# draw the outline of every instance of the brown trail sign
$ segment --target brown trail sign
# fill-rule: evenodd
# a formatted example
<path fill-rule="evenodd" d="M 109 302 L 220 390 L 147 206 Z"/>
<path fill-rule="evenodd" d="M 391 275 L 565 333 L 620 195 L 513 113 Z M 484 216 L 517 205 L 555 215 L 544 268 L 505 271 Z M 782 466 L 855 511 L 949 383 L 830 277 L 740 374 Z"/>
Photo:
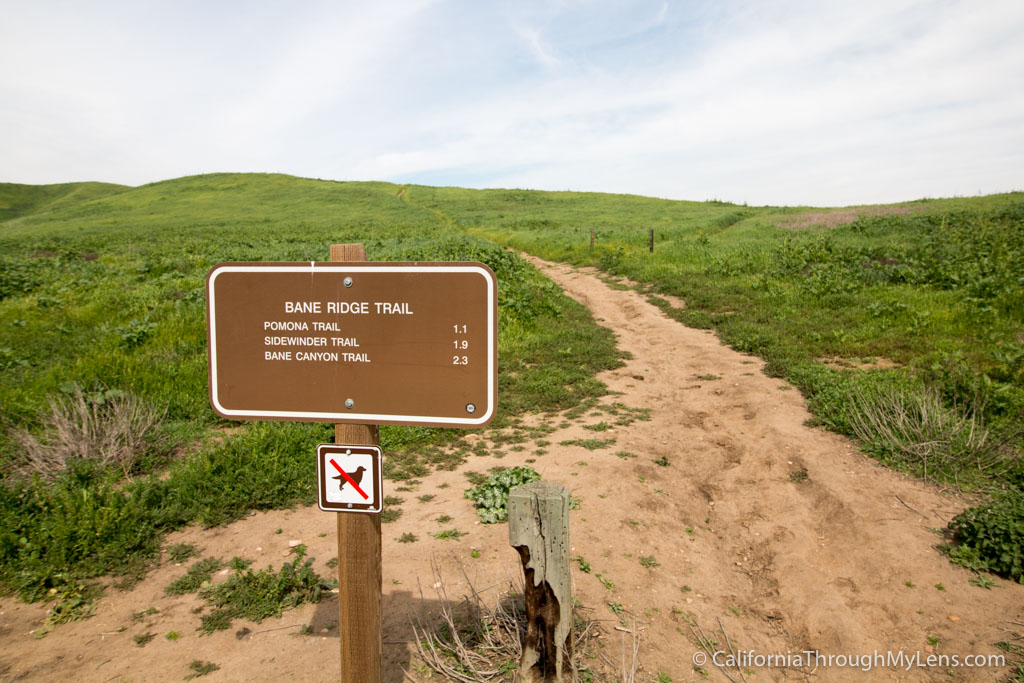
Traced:
<path fill-rule="evenodd" d="M 493 418 L 496 401 L 497 353 L 497 285 L 493 272 L 481 263 L 378 263 L 365 262 L 223 263 L 214 267 L 207 278 L 210 357 L 210 400 L 215 412 L 227 418 L 419 425 L 442 427 L 483 427 Z"/>

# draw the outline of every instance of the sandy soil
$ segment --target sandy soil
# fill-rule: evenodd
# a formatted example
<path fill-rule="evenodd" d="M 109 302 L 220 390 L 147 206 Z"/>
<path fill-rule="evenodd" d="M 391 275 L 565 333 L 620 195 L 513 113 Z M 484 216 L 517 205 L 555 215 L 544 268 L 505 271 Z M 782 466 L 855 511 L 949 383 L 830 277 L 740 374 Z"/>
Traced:
<path fill-rule="evenodd" d="M 968 583 L 973 573 L 952 565 L 933 548 L 942 538 L 934 532 L 967 505 L 963 500 L 880 467 L 846 439 L 805 425 L 809 415 L 798 390 L 763 374 L 761 361 L 723 347 L 712 333 L 690 329 L 670 320 L 635 291 L 610 288 L 593 272 L 533 261 L 618 335 L 621 348 L 634 356 L 625 366 L 601 376 L 614 393 L 601 402 L 650 409 L 650 419 L 600 432 L 583 428 L 609 418 L 598 410 L 577 420 L 534 416 L 557 427 L 545 446 L 529 442 L 524 450 L 470 458 L 458 471 L 432 473 L 412 492 L 388 482 L 385 493 L 404 498 L 402 518 L 383 526 L 384 676 L 386 681 L 429 680 L 418 671 L 408 615 L 437 613 L 435 565 L 451 598 L 465 594 L 468 580 L 489 599 L 497 599 L 520 572 L 517 553 L 508 545 L 506 525 L 480 525 L 467 499 L 465 472 L 532 462 L 547 480 L 564 483 L 582 503 L 571 522 L 572 555 L 589 563 L 589 574 L 574 566 L 576 598 L 605 631 L 593 647 L 596 681 L 616 679 L 626 628 L 640 635 L 638 681 L 656 680 L 659 671 L 678 681 L 703 679 L 693 664 L 696 625 L 722 648 L 775 655 L 817 649 L 824 655 L 862 656 L 890 651 L 912 656 L 998 654 L 994 645 L 1024 621 L 1024 587 L 997 578 L 991 591 Z M 196 597 L 167 597 L 162 590 L 185 569 L 166 562 L 128 593 L 110 589 L 90 620 L 59 626 L 42 640 L 32 637 L 47 607 L 0 600 L 0 680 L 158 681 L 183 679 L 195 658 L 221 667 L 203 679 L 210 681 L 338 680 L 337 601 L 332 598 L 257 624 L 236 622 L 231 631 L 199 636 Z M 336 551 L 334 515 L 311 508 L 255 514 L 226 527 L 209 530 L 191 528 L 170 536 L 167 543 L 196 542 L 207 556 L 248 558 L 259 568 L 288 561 L 290 540 L 302 540 L 323 575 Z M 889 668 L 868 672 L 822 664 L 766 669 L 751 661 L 723 672 L 705 663 L 710 680 L 935 680 L 1001 680 L 1006 668 Z M 559 442 L 580 438 L 615 439 L 614 443 L 593 451 Z M 458 541 L 434 539 L 429 533 L 452 527 L 469 533 Z M 149 633 L 157 636 L 142 648 L 132 638 Z M 420 541 L 400 544 L 396 539 L 409 532 Z M 158 609 L 136 621 L 132 614 Z M 308 623 L 313 635 L 297 633 Z"/>

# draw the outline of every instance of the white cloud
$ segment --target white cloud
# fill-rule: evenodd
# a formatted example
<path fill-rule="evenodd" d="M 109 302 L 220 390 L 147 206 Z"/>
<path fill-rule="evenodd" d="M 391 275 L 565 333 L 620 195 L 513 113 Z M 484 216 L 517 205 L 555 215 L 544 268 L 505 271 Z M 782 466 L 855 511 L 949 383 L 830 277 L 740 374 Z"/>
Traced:
<path fill-rule="evenodd" d="M 700 199 L 712 196 L 761 203 L 860 203 L 1011 189 L 1023 175 L 1024 124 L 1024 7 L 1018 2 L 771 2 L 672 4 L 660 2 L 475 3 L 410 0 L 402 4 L 368 3 L 298 5 L 298 9 L 256 4 L 248 12 L 185 15 L 178 5 L 102 5 L 96 16 L 16 8 L 14 22 L 0 34 L 0 128 L 3 180 L 38 182 L 85 178 L 140 182 L 208 170 L 266 170 L 333 178 L 412 180 L 444 176 L 466 186 L 506 184 L 547 189 L 592 189 Z"/>

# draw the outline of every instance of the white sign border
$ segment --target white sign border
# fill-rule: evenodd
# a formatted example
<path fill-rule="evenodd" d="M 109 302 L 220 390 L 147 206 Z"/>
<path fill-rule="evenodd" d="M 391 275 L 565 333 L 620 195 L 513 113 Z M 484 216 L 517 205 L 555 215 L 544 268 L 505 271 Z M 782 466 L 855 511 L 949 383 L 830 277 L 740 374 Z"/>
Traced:
<path fill-rule="evenodd" d="M 496 280 L 492 271 L 483 267 L 470 265 L 410 266 L 393 265 L 359 266 L 310 261 L 309 265 L 230 265 L 213 267 L 208 278 L 208 299 L 211 402 L 221 415 L 245 419 L 276 418 L 300 421 L 304 419 L 366 423 L 385 423 L 399 421 L 403 424 L 447 425 L 456 426 L 477 426 L 485 424 L 492 418 L 496 408 L 496 357 L 497 353 L 495 288 Z M 227 409 L 220 403 L 217 378 L 215 278 L 224 273 L 278 272 L 311 273 L 318 271 L 335 270 L 347 273 L 373 272 L 400 273 L 416 272 L 431 273 L 475 273 L 481 275 L 487 283 L 487 382 L 488 408 L 480 417 L 465 418 L 344 412 L 315 412 Z"/>

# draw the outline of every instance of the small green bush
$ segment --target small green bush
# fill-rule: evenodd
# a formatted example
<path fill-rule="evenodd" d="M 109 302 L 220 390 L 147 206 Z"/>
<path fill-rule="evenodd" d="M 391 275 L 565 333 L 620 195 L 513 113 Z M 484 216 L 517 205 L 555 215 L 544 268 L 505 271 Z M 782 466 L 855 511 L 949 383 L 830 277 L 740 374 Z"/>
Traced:
<path fill-rule="evenodd" d="M 491 476 L 483 483 L 466 491 L 466 497 L 474 501 L 477 507 L 477 513 L 483 523 L 488 524 L 508 521 L 508 498 L 510 490 L 517 487 L 530 482 L 540 480 L 541 476 L 533 468 L 526 466 L 519 466 L 503 470 Z"/>
<path fill-rule="evenodd" d="M 980 571 L 989 571 L 1024 584 L 1024 492 L 1012 489 L 988 504 L 967 509 L 948 523 L 960 544 L 949 553 L 953 562 Z"/>
<path fill-rule="evenodd" d="M 300 546 L 295 558 L 291 563 L 283 563 L 280 572 L 275 573 L 271 567 L 255 572 L 249 569 L 232 574 L 224 583 L 201 589 L 200 596 L 215 610 L 203 616 L 200 630 L 207 634 L 229 628 L 232 620 L 236 618 L 244 618 L 258 623 L 271 616 L 280 616 L 283 611 L 307 602 L 316 604 L 333 585 L 318 576 L 312 567 L 313 558 L 305 559 L 305 548 Z"/>

